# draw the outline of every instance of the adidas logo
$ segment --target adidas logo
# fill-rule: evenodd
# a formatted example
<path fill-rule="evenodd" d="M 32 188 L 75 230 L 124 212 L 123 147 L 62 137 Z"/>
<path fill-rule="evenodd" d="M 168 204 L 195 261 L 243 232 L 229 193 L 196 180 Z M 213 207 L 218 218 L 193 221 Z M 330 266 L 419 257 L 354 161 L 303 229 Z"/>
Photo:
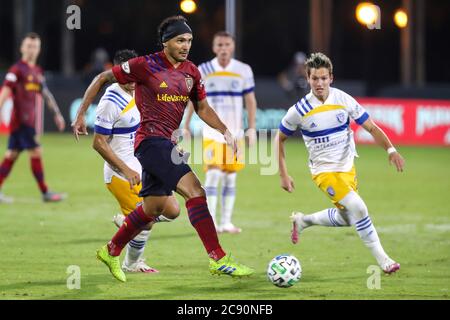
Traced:
<path fill-rule="evenodd" d="M 133 116 L 130 121 L 130 123 L 132 123 L 136 120 L 135 119 Z"/>
<path fill-rule="evenodd" d="M 165 82 L 164 80 L 160 85 L 159 87 L 162 88 L 168 88 L 168 86 Z"/>
<path fill-rule="evenodd" d="M 318 126 L 313 122 L 310 127 L 310 128 L 314 128 Z"/>

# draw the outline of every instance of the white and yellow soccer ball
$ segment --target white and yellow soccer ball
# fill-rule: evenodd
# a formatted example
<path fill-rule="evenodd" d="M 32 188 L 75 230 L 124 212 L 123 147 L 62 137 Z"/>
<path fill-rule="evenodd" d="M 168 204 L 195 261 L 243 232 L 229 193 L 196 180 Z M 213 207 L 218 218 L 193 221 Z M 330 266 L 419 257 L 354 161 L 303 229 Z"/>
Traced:
<path fill-rule="evenodd" d="M 272 259 L 268 265 L 267 274 L 269 281 L 273 283 L 275 286 L 284 288 L 293 286 L 295 284 L 299 281 L 302 275 L 302 270 L 301 265 L 299 261 L 295 256 L 287 254 L 282 254 L 284 255 L 279 255 Z"/>

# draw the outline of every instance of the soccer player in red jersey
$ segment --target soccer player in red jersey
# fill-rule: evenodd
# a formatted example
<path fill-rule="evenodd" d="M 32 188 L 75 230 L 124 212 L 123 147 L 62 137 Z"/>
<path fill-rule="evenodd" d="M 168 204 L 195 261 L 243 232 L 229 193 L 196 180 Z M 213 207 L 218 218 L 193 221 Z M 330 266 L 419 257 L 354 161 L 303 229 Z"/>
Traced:
<path fill-rule="evenodd" d="M 107 265 L 115 278 L 121 281 L 126 281 L 126 277 L 120 267 L 119 256 L 122 250 L 127 243 L 160 215 L 170 218 L 179 208 L 173 195 L 174 190 L 185 199 L 190 222 L 196 230 L 210 258 L 210 273 L 215 274 L 225 274 L 238 277 L 251 275 L 254 270 L 237 262 L 221 248 L 213 221 L 207 206 L 205 192 L 196 176 L 182 159 L 182 155 L 177 151 L 173 136 L 174 131 L 179 128 L 187 103 L 191 100 L 199 117 L 211 127 L 222 133 L 227 143 L 236 149 L 236 140 L 209 105 L 200 73 L 196 66 L 187 59 L 193 39 L 192 31 L 184 17 L 180 16 L 167 17 L 161 24 L 158 31 L 163 51 L 135 58 L 100 74 L 96 77 L 86 91 L 79 111 L 73 125 L 73 130 L 76 137 L 80 134 L 87 134 L 84 115 L 87 109 L 104 84 L 114 81 L 124 84 L 132 82 L 136 83 L 135 100 L 141 116 L 141 122 L 136 134 L 135 145 L 135 154 L 142 166 L 142 188 L 140 194 L 144 199 L 142 206 L 138 206 L 134 212 L 128 215 L 124 223 L 109 243 L 97 251 L 97 257 Z M 135 177 L 128 177 L 131 186 L 139 182 L 140 178 L 137 173 Z"/>
<path fill-rule="evenodd" d="M 0 109 L 7 98 L 12 95 L 13 99 L 13 108 L 10 126 L 10 134 L 8 144 L 8 148 L 4 159 L 0 166 L 0 190 L 6 178 L 7 178 L 15 162 L 23 150 L 28 150 L 30 157 L 30 162 L 33 174 L 37 182 L 45 202 L 56 202 L 63 199 L 63 195 L 49 190 L 44 179 L 44 172 L 42 162 L 42 151 L 37 140 L 36 126 L 39 122 L 38 109 L 42 102 L 42 96 L 48 107 L 54 114 L 54 120 L 59 131 L 63 131 L 65 127 L 65 121 L 52 94 L 46 85 L 41 67 L 36 64 L 40 52 L 41 42 L 39 35 L 35 33 L 28 33 L 24 38 L 21 44 L 20 50 L 22 56 L 20 60 L 10 68 L 6 76 L 0 95 Z M 10 202 L 11 200 L 0 192 L 0 202 Z"/>

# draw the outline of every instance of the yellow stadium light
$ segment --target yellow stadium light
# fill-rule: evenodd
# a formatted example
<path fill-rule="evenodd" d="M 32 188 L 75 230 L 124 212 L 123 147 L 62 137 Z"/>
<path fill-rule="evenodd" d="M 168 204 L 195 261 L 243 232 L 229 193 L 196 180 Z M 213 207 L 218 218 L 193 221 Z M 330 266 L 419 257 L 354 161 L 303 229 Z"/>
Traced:
<path fill-rule="evenodd" d="M 195 1 L 193 0 L 182 0 L 180 3 L 180 7 L 182 11 L 188 14 L 190 14 L 196 11 L 197 7 L 197 5 Z"/>
<path fill-rule="evenodd" d="M 394 19 L 395 24 L 400 28 L 404 28 L 407 27 L 408 23 L 408 16 L 404 9 L 400 9 L 395 12 Z"/>
<path fill-rule="evenodd" d="M 358 21 L 359 22 L 364 25 L 372 25 L 376 23 L 378 21 L 379 17 L 379 11 L 376 6 L 372 3 L 368 2 L 362 2 L 357 6 L 356 11 L 356 17 Z"/>

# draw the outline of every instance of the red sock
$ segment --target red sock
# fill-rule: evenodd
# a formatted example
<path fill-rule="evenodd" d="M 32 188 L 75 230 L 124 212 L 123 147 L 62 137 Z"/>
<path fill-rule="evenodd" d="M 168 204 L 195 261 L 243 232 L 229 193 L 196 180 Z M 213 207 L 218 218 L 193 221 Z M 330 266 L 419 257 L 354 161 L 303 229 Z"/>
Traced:
<path fill-rule="evenodd" d="M 31 166 L 33 174 L 35 178 L 42 193 L 46 193 L 48 190 L 48 188 L 44 180 L 44 175 L 42 163 L 40 156 L 36 158 L 31 158 Z"/>
<path fill-rule="evenodd" d="M 149 216 L 145 214 L 143 209 L 140 204 L 131 214 L 129 214 L 126 218 L 123 224 L 119 229 L 112 239 L 108 244 L 109 254 L 113 256 L 119 256 L 123 248 L 145 228 L 147 224 L 155 220 L 156 216 Z"/>
<path fill-rule="evenodd" d="M 4 181 L 8 176 L 14 164 L 15 160 L 7 158 L 5 158 L 0 166 L 0 187 L 1 187 Z"/>
<path fill-rule="evenodd" d="M 211 216 L 207 206 L 206 197 L 199 197 L 190 199 L 186 202 L 186 206 L 188 211 L 188 215 L 191 223 L 196 230 L 210 258 L 211 258 L 217 261 L 226 255 L 219 243 L 216 230 Z"/>

